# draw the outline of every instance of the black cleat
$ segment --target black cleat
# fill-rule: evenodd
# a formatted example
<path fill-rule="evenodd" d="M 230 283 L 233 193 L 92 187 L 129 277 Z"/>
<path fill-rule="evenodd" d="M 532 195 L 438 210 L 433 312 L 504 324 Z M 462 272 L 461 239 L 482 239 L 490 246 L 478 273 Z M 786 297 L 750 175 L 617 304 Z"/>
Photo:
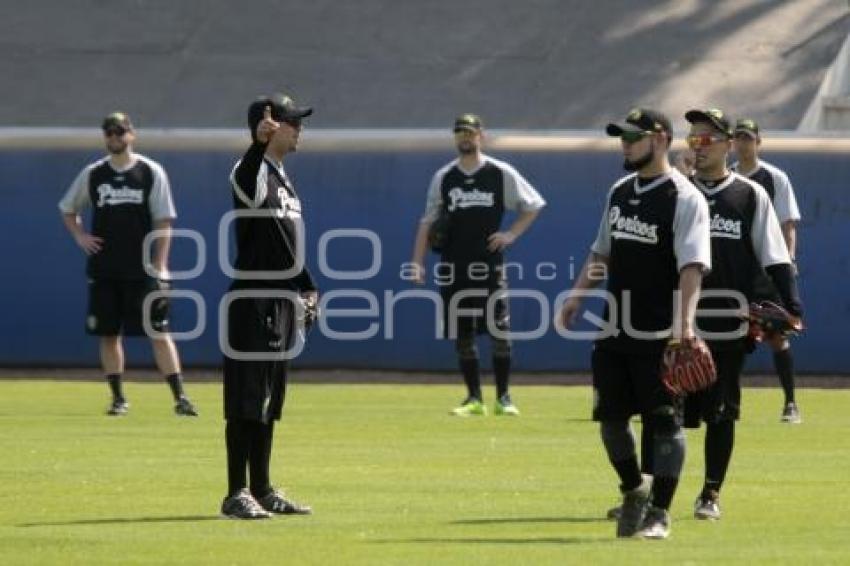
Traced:
<path fill-rule="evenodd" d="M 233 495 L 225 498 L 222 503 L 221 510 L 221 515 L 227 518 L 250 520 L 271 518 L 272 514 L 261 507 L 257 501 L 253 498 L 246 488 Z"/>
<path fill-rule="evenodd" d="M 802 419 L 798 408 L 795 402 L 786 403 L 783 409 L 781 417 L 781 422 L 793 424 L 798 424 L 802 423 Z"/>
<path fill-rule="evenodd" d="M 198 412 L 191 402 L 185 397 L 181 397 L 177 402 L 174 407 L 174 411 L 177 416 L 198 416 Z"/>
<path fill-rule="evenodd" d="M 644 520 L 649 503 L 652 481 L 652 477 L 647 475 L 643 475 L 641 484 L 637 487 L 631 490 L 623 492 L 623 500 L 619 517 L 617 519 L 617 527 L 616 531 L 617 537 L 632 537 L 636 535 Z"/>
<path fill-rule="evenodd" d="M 312 508 L 306 505 L 302 505 L 290 500 L 286 499 L 284 493 L 274 489 L 262 497 L 257 498 L 257 501 L 262 508 L 271 513 L 287 515 L 308 515 L 312 514 Z"/>
<path fill-rule="evenodd" d="M 107 410 L 106 414 L 112 416 L 124 416 L 128 414 L 129 408 L 129 404 L 126 400 L 122 399 L 113 399 L 112 403 Z"/>

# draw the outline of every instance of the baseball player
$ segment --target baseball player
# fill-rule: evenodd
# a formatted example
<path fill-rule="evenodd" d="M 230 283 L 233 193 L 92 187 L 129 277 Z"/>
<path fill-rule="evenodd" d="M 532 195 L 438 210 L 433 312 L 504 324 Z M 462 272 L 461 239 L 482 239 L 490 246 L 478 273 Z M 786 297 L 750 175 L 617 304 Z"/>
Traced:
<path fill-rule="evenodd" d="M 694 154 L 694 182 L 709 205 L 711 217 L 711 248 L 713 269 L 703 280 L 704 295 L 708 291 L 737 291 L 749 303 L 754 297 L 754 272 L 763 270 L 771 280 L 788 311 L 798 318 L 803 314 L 788 252 L 768 195 L 762 186 L 728 169 L 727 158 L 732 144 L 733 130 L 725 114 L 719 109 L 696 110 L 686 112 L 685 117 L 691 125 L 687 141 Z M 688 396 L 685 405 L 685 427 L 698 427 L 701 420 L 706 422 L 705 449 L 705 475 L 703 489 L 695 501 L 695 518 L 717 520 L 721 516 L 719 496 L 729 465 L 733 449 L 735 421 L 739 419 L 741 398 L 740 375 L 746 353 L 746 335 L 734 335 L 741 324 L 740 316 L 711 317 L 701 315 L 708 310 L 739 309 L 743 306 L 733 298 L 704 296 L 699 303 L 700 315 L 697 320 L 699 331 L 715 333 L 705 337 L 717 369 L 718 379 L 708 390 Z"/>
<path fill-rule="evenodd" d="M 231 303 L 226 322 L 229 345 L 235 352 L 224 356 L 224 405 L 228 482 L 228 492 L 222 503 L 221 514 L 236 519 L 264 519 L 276 514 L 311 514 L 311 508 L 290 500 L 271 484 L 269 471 L 275 421 L 280 419 L 284 402 L 288 363 L 283 357 L 264 362 L 249 358 L 251 354 L 280 354 L 290 350 L 295 336 L 297 306 L 281 293 L 293 293 L 310 308 L 316 307 L 318 292 L 309 271 L 304 267 L 291 279 L 276 274 L 299 265 L 297 256 L 301 202 L 283 165 L 284 156 L 296 150 L 302 129 L 302 120 L 313 113 L 312 108 L 298 106 L 289 96 L 277 94 L 257 99 L 248 108 L 248 121 L 253 143 L 233 169 L 230 179 L 235 210 L 250 213 L 236 219 L 236 269 L 246 272 L 245 277 L 234 279 L 230 292 L 261 291 L 262 297 L 238 298 Z M 246 479 L 246 466 L 250 472 L 250 490 Z"/>
<path fill-rule="evenodd" d="M 615 182 L 608 194 L 597 237 L 573 289 L 574 293 L 564 304 L 555 323 L 571 327 L 581 307 L 580 292 L 593 288 L 607 276 L 608 297 L 604 318 L 617 332 L 605 333 L 595 343 L 592 358 L 594 397 L 593 419 L 599 421 L 603 444 L 610 461 L 618 475 L 623 499 L 617 522 L 617 537 L 668 538 L 671 524 L 669 509 L 676 490 L 685 457 L 685 439 L 681 426 L 681 405 L 663 386 L 660 375 L 662 355 L 668 339 L 695 340 L 694 312 L 704 273 L 711 268 L 708 209 L 705 200 L 687 178 L 671 167 L 667 156 L 673 133 L 669 119 L 660 112 L 636 107 L 623 122 L 608 124 L 606 133 L 621 140 L 625 168 L 630 174 Z M 629 419 L 639 413 L 645 426 L 652 429 L 654 478 L 641 473 Z"/>
<path fill-rule="evenodd" d="M 793 188 L 787 174 L 775 166 L 760 159 L 759 154 L 761 139 L 758 123 L 751 119 L 740 119 L 735 124 L 733 147 L 738 160 L 732 167 L 734 171 L 760 184 L 767 191 L 781 226 L 784 239 L 796 274 L 797 226 L 801 218 Z M 789 339 L 778 334 L 770 334 L 767 339 L 773 351 L 774 364 L 784 392 L 784 404 L 780 421 L 788 423 L 801 423 L 802 419 L 795 398 L 793 359 Z M 769 280 L 760 276 L 756 282 L 756 297 L 775 301 L 776 292 Z"/>
<path fill-rule="evenodd" d="M 412 261 L 417 270 L 416 282 L 423 285 L 429 231 L 440 215 L 445 215 L 447 226 L 447 242 L 442 250 L 439 281 L 446 283 L 441 288 L 447 337 L 455 339 L 459 366 L 467 388 L 466 399 L 450 413 L 459 416 L 486 415 L 481 389 L 476 333 L 491 333 L 493 366 L 497 393 L 493 412 L 497 415 L 519 416 L 519 411 L 511 399 L 509 388 L 511 361 L 511 343 L 506 339 L 493 336 L 490 324 L 503 331 L 509 330 L 508 300 L 501 296 L 506 288 L 503 266 L 503 254 L 532 224 L 546 203 L 541 196 L 516 169 L 506 163 L 482 153 L 484 134 L 481 119 L 474 114 L 463 114 L 454 121 L 454 137 L 459 157 L 438 170 L 431 181 L 427 196 L 426 210 L 420 221 L 416 235 Z M 500 230 L 505 210 L 517 210 L 518 216 L 507 230 Z M 494 321 L 485 316 L 488 300 L 494 301 Z"/>
<path fill-rule="evenodd" d="M 135 134 L 129 115 L 116 111 L 103 120 L 102 129 L 108 156 L 86 166 L 75 179 L 59 204 L 65 226 L 77 244 L 87 255 L 88 297 L 87 333 L 100 337 L 100 360 L 113 397 L 106 414 L 115 416 L 126 415 L 130 407 L 122 388 L 124 357 L 122 336 L 143 336 L 143 302 L 148 293 L 166 285 L 170 238 L 167 234 L 176 216 L 167 175 L 158 163 L 132 150 Z M 157 366 L 170 387 L 175 401 L 174 412 L 181 416 L 196 416 L 198 412 L 184 393 L 179 358 L 174 342 L 168 334 L 168 303 L 166 298 L 159 298 L 152 303 L 150 318 L 152 329 L 161 334 L 151 340 Z M 152 266 L 160 277 L 160 282 L 148 275 L 143 264 L 143 240 L 153 229 L 165 231 L 166 235 L 155 239 Z M 92 208 L 91 231 L 84 230 L 80 215 L 88 207 Z"/>

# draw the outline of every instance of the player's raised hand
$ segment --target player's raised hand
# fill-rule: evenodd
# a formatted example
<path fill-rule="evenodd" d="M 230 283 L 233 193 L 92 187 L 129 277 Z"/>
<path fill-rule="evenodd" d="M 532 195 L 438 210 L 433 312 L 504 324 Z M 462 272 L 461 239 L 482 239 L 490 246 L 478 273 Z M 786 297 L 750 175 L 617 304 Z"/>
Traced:
<path fill-rule="evenodd" d="M 256 131 L 256 137 L 259 142 L 264 143 L 268 143 L 271 138 L 280 127 L 280 123 L 273 120 L 271 110 L 271 106 L 267 105 L 264 110 L 263 119 L 258 123 Z"/>
<path fill-rule="evenodd" d="M 102 238 L 83 232 L 74 237 L 76 244 L 88 255 L 94 255 L 102 250 L 103 240 Z"/>

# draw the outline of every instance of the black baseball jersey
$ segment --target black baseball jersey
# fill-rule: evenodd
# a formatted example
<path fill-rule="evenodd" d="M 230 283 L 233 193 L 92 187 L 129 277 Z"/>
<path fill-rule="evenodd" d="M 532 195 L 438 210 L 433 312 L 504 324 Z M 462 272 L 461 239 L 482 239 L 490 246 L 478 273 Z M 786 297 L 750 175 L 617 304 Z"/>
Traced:
<path fill-rule="evenodd" d="M 103 239 L 102 250 L 88 257 L 87 271 L 88 277 L 129 280 L 147 278 L 143 262 L 143 239 L 152 230 L 154 221 L 176 218 L 167 176 L 159 164 L 139 154 L 134 154 L 130 165 L 122 170 L 115 169 L 108 158 L 104 158 L 86 167 L 77 177 L 59 204 L 60 210 L 66 214 L 78 214 L 90 204 L 93 208 L 90 233 Z"/>
<path fill-rule="evenodd" d="M 433 221 L 442 209 L 450 218 L 448 240 L 442 254 L 442 260 L 460 266 L 457 275 L 462 278 L 468 265 L 475 262 L 482 262 L 493 268 L 503 263 L 502 252 L 491 252 L 487 250 L 488 236 L 500 230 L 505 210 L 538 210 L 545 205 L 545 201 L 535 189 L 509 164 L 485 155 L 477 168 L 472 171 L 465 171 L 456 159 L 442 168 L 434 175 L 428 194 L 427 206 L 423 221 Z"/>
<path fill-rule="evenodd" d="M 295 263 L 299 234 L 296 228 L 296 222 L 302 222 L 301 202 L 282 166 L 275 164 L 264 155 L 266 145 L 254 143 L 234 168 L 231 174 L 234 208 L 238 210 L 260 210 L 268 213 L 260 217 L 243 217 L 235 219 L 237 256 L 233 266 L 238 270 L 266 273 L 266 278 L 248 274 L 232 283 L 231 289 L 260 288 L 288 289 L 300 292 L 316 289 L 311 276 L 305 265 L 295 276 L 285 279 L 273 273 L 291 269 Z"/>
<path fill-rule="evenodd" d="M 790 262 L 779 225 L 766 192 L 762 186 L 732 172 L 728 177 L 718 182 L 708 183 L 695 178 L 694 183 L 705 197 L 709 206 L 711 222 L 712 271 L 703 280 L 703 290 L 733 290 L 743 294 L 747 303 L 754 298 L 754 275 L 771 265 Z M 741 319 L 734 316 L 718 318 L 701 316 L 696 320 L 700 331 L 719 332 L 730 332 L 741 326 Z M 730 297 L 703 298 L 699 301 L 699 309 L 735 309 L 741 306 L 736 300 Z"/>
<path fill-rule="evenodd" d="M 604 319 L 612 322 L 611 305 L 615 305 L 617 336 L 599 338 L 597 346 L 627 352 L 639 352 L 654 348 L 668 338 L 673 316 L 673 293 L 678 287 L 680 269 L 689 264 L 701 264 L 705 270 L 711 267 L 708 227 L 708 212 L 704 199 L 684 176 L 675 170 L 651 180 L 640 180 L 635 173 L 615 182 L 608 196 L 608 201 L 592 251 L 608 258 L 608 289 L 610 302 L 606 302 Z"/>
<path fill-rule="evenodd" d="M 789 221 L 799 221 L 801 217 L 793 188 L 787 174 L 777 167 L 759 159 L 754 170 L 747 172 L 741 171 L 738 163 L 733 164 L 732 169 L 743 176 L 761 185 L 767 193 L 773 205 L 780 224 Z"/>

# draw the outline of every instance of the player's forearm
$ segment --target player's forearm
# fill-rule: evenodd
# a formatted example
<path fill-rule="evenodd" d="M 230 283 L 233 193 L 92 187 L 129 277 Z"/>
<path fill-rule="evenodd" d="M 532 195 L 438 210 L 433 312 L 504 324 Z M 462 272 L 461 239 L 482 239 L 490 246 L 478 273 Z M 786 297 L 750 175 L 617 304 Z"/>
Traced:
<path fill-rule="evenodd" d="M 679 283 L 678 304 L 674 306 L 674 319 L 673 338 L 687 338 L 695 335 L 694 321 L 698 299 L 700 293 L 703 274 L 703 267 L 698 264 L 688 264 L 680 272 Z"/>
<path fill-rule="evenodd" d="M 586 290 L 596 288 L 607 276 L 607 270 L 609 263 L 609 257 L 592 252 L 588 256 L 573 287 L 573 290 Z"/>
<path fill-rule="evenodd" d="M 246 152 L 234 171 L 233 177 L 239 187 L 247 197 L 253 199 L 256 192 L 257 177 L 262 163 L 267 145 L 256 141 L 255 140 Z"/>
<path fill-rule="evenodd" d="M 790 256 L 792 261 L 796 261 L 797 233 L 796 222 L 792 220 L 782 223 L 782 233 Z"/>
<path fill-rule="evenodd" d="M 798 317 L 802 317 L 802 304 L 794 275 L 792 265 L 785 263 L 767 266 L 765 270 L 772 281 L 788 311 L 793 315 Z"/>
<path fill-rule="evenodd" d="M 520 237 L 532 224 L 539 214 L 540 210 L 521 211 L 517 218 L 508 230 L 513 235 L 515 239 Z"/>
<path fill-rule="evenodd" d="M 432 222 L 424 221 L 419 223 L 415 239 L 412 257 L 412 262 L 420 265 L 424 264 L 425 256 L 427 252 L 428 242 L 428 233 Z"/>
<path fill-rule="evenodd" d="M 85 234 L 80 217 L 77 213 L 67 214 L 68 213 L 62 215 L 64 225 L 70 234 L 76 239 Z"/>
<path fill-rule="evenodd" d="M 152 260 L 153 266 L 158 272 L 163 274 L 167 273 L 171 241 L 171 230 L 172 224 L 170 220 L 163 220 L 154 222 L 154 229 L 161 232 L 155 240 L 154 253 Z"/>

